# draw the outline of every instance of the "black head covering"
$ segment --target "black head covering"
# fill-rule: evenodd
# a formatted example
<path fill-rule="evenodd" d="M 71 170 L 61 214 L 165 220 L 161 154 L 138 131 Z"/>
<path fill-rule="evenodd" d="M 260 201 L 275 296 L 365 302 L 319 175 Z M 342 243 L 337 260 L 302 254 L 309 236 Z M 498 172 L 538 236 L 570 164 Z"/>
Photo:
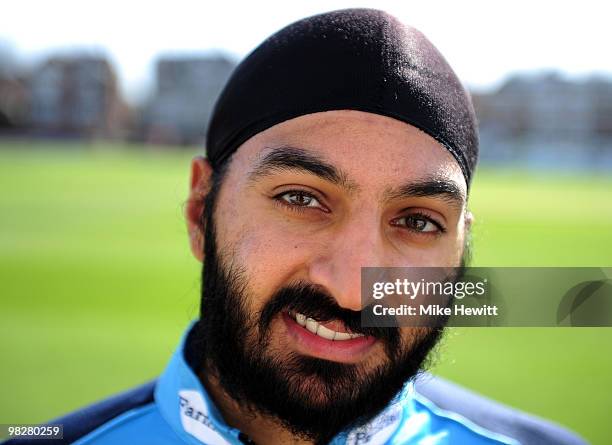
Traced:
<path fill-rule="evenodd" d="M 470 98 L 450 66 L 434 46 L 417 30 L 402 24 L 398 19 L 382 11 L 369 9 L 348 9 L 321 14 L 298 21 L 282 29 L 263 42 L 238 65 L 221 94 L 214 109 L 207 134 L 207 157 L 215 169 L 222 165 L 241 144 L 256 134 L 274 125 L 298 116 L 317 112 L 347 109 L 364 111 L 391 117 L 415 126 L 439 141 L 457 160 L 469 186 L 478 155 L 478 139 L 476 121 Z"/>

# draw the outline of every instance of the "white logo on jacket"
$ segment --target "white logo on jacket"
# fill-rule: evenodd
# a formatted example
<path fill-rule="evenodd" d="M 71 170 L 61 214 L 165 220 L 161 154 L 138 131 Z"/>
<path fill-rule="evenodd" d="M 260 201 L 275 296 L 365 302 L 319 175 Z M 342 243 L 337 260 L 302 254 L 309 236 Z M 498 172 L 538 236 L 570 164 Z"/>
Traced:
<path fill-rule="evenodd" d="M 231 445 L 217 430 L 210 419 L 208 408 L 202 396 L 198 391 L 192 390 L 181 390 L 179 393 L 179 406 L 181 422 L 184 430 L 202 442 L 207 445 Z"/>
<path fill-rule="evenodd" d="M 354 429 L 347 435 L 346 445 L 376 445 L 385 444 L 391 436 L 395 433 L 401 422 L 402 418 L 402 407 L 398 404 L 394 404 L 385 410 L 366 425 Z"/>

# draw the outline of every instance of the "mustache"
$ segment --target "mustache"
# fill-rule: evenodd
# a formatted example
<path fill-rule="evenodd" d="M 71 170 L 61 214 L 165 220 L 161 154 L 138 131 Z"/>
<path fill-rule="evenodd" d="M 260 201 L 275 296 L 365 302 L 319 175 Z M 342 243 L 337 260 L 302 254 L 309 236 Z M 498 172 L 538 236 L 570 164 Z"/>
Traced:
<path fill-rule="evenodd" d="M 397 351 L 400 341 L 400 333 L 398 327 L 362 327 L 362 311 L 355 311 L 340 307 L 334 298 L 318 286 L 306 283 L 297 283 L 283 288 L 276 292 L 260 312 L 259 321 L 260 332 L 266 332 L 275 316 L 284 311 L 297 312 L 320 322 L 335 320 L 341 321 L 350 332 L 370 336 L 382 341 L 389 352 Z"/>

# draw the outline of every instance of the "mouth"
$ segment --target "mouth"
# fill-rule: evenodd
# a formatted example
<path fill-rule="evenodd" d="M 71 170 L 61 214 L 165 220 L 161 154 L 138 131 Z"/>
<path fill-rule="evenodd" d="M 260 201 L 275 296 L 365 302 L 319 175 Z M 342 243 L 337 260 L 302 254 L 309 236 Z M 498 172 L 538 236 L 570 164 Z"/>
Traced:
<path fill-rule="evenodd" d="M 363 334 L 351 333 L 346 330 L 342 325 L 341 322 L 333 321 L 327 324 L 328 326 L 311 318 L 309 318 L 302 314 L 289 312 L 288 314 L 301 326 L 312 333 L 327 340 L 336 341 L 345 341 L 364 336 Z M 340 330 L 334 330 L 336 329 L 342 329 Z"/>
<path fill-rule="evenodd" d="M 354 363 L 363 359 L 367 353 L 377 341 L 374 337 L 350 332 L 340 320 L 334 320 L 322 322 L 312 319 L 301 313 L 289 312 L 284 312 L 283 317 L 289 336 L 298 352 L 307 355 L 338 362 Z"/>

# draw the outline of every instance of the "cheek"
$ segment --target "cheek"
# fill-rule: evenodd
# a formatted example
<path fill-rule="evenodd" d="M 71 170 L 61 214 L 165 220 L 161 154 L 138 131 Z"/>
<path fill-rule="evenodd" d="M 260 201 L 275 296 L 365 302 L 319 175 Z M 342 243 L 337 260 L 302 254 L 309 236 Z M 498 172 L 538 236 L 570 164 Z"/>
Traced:
<path fill-rule="evenodd" d="M 218 229 L 218 242 L 225 252 L 228 262 L 234 264 L 244 270 L 249 287 L 248 291 L 257 301 L 253 303 L 257 308 L 261 307 L 277 290 L 290 282 L 305 278 L 310 251 L 322 248 L 313 245 L 304 235 L 290 230 L 258 211 L 249 212 L 248 217 L 243 213 L 240 218 L 229 218 L 237 213 L 229 207 L 226 211 L 219 212 L 217 226 L 224 229 Z"/>
<path fill-rule="evenodd" d="M 440 240 L 433 245 L 423 248 L 407 247 L 405 253 L 405 257 L 402 262 L 398 262 L 398 265 L 406 266 L 429 267 L 455 267 L 460 265 L 464 247 L 464 238 L 463 234 L 455 234 L 453 235 L 447 235 L 444 240 Z"/>

